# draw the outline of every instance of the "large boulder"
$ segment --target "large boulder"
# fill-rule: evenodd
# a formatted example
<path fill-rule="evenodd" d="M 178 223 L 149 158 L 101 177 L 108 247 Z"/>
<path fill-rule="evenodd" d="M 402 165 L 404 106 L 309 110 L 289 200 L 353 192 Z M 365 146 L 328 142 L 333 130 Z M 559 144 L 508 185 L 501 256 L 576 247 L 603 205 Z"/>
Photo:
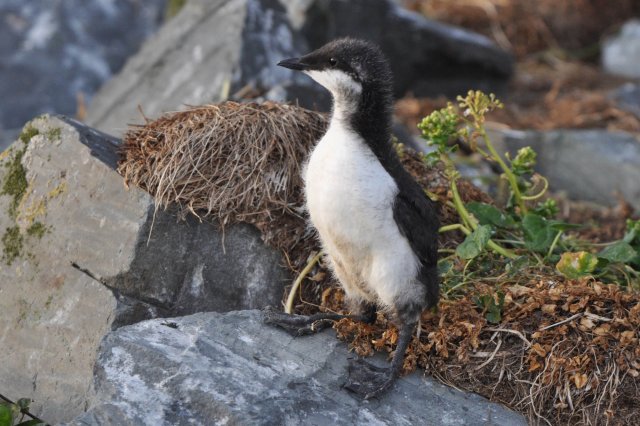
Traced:
<path fill-rule="evenodd" d="M 154 117 L 164 112 L 182 109 L 187 105 L 195 105 L 248 96 L 260 96 L 265 99 L 296 101 L 302 106 L 313 109 L 328 110 L 330 103 L 328 93 L 305 75 L 275 66 L 279 60 L 303 54 L 333 38 L 348 35 L 366 38 L 379 43 L 390 59 L 395 76 L 397 95 L 410 91 L 418 95 L 437 94 L 458 95 L 472 88 L 498 92 L 503 88 L 512 72 L 512 57 L 499 49 L 487 38 L 465 30 L 432 21 L 404 9 L 389 0 L 328 1 L 320 0 L 279 1 L 273 0 L 190 0 L 179 14 L 169 22 L 132 57 L 122 71 L 102 88 L 90 106 L 87 123 L 109 133 L 119 135 L 128 123 L 144 122 L 144 115 Z"/>
<path fill-rule="evenodd" d="M 68 420 L 83 412 L 91 393 L 93 365 L 100 340 L 110 329 L 149 318 L 183 315 L 201 311 L 247 309 L 279 304 L 288 278 L 280 253 L 264 245 L 258 231 L 249 225 L 229 226 L 223 234 L 216 225 L 190 220 L 179 222 L 171 212 L 155 211 L 153 197 L 137 188 L 125 189 L 122 178 L 114 171 L 118 140 L 67 118 L 45 116 L 29 123 L 16 143 L 3 156 L 0 171 L 0 238 L 2 255 L 0 270 L 0 310 L 3 322 L 0 328 L 0 388 L 3 394 L 16 399 L 25 395 L 35 399 L 34 412 L 50 422 Z"/>
<path fill-rule="evenodd" d="M 626 83 L 610 93 L 610 97 L 617 103 L 617 107 L 633 114 L 640 119 L 640 83 Z"/>
<path fill-rule="evenodd" d="M 640 140 L 637 135 L 623 132 L 612 132 L 604 130 L 573 130 L 531 131 L 500 130 L 491 132 L 492 139 L 501 152 L 509 151 L 513 157 L 519 148 L 530 146 L 539 154 L 536 170 L 548 179 L 552 190 L 564 191 L 571 199 L 595 202 L 602 205 L 615 205 L 617 201 L 616 195 L 620 194 L 637 209 L 640 208 Z"/>
<path fill-rule="evenodd" d="M 112 134 L 120 134 L 126 124 L 144 121 L 139 108 L 148 116 L 156 116 L 163 112 L 179 110 L 187 106 L 222 101 L 237 92 L 252 92 L 263 93 L 285 82 L 291 87 L 282 90 L 297 92 L 311 86 L 310 80 L 290 70 L 275 66 L 277 62 L 284 58 L 298 55 L 306 49 L 304 42 L 294 34 L 289 24 L 286 11 L 277 0 L 190 0 L 176 17 L 170 21 L 154 36 L 147 41 L 138 54 L 131 58 L 120 74 L 106 84 L 100 91 L 90 107 L 87 123 Z M 311 89 L 313 94 L 321 91 Z M 304 95 L 303 99 L 314 99 Z"/>
<path fill-rule="evenodd" d="M 612 74 L 634 78 L 640 78 L 640 19 L 634 19 L 627 22 L 621 29 L 620 33 L 606 40 L 603 45 L 602 56 L 602 63 L 605 70 Z"/>
<path fill-rule="evenodd" d="M 224 424 L 279 425 L 368 425 L 377 424 L 475 425 L 527 425 L 526 420 L 521 416 L 474 394 L 466 394 L 449 388 L 416 373 L 401 379 L 381 400 L 363 401 L 341 388 L 346 378 L 348 353 L 345 345 L 337 340 L 333 331 L 296 339 L 279 329 L 262 324 L 262 314 L 256 310 L 224 314 L 208 313 L 167 320 L 152 320 L 121 328 L 107 336 L 102 344 L 96 367 L 96 397 L 87 413 L 72 421 L 68 425 L 201 425 Z M 373 361 L 385 365 L 384 359 L 378 358 Z"/>
<path fill-rule="evenodd" d="M 54 112 L 65 114 L 75 113 L 78 107 L 77 97 L 81 92 L 87 101 L 107 79 L 121 68 L 125 61 L 160 24 L 166 0 L 148 0 L 143 2 L 135 0 L 89 2 L 83 0 L 48 1 L 32 0 L 3 0 L 0 5 L 0 98 L 12 101 L 0 103 L 0 129 L 18 129 L 28 120 L 39 113 Z M 0 131 L 0 150 L 5 148 L 12 140 L 8 138 L 3 139 Z"/>
<path fill-rule="evenodd" d="M 513 57 L 487 38 L 467 30 L 427 19 L 423 16 L 405 9 L 392 0 L 317 0 L 313 2 L 295 2 L 299 9 L 307 8 L 301 31 L 312 48 L 316 48 L 334 38 L 348 36 L 364 38 L 378 43 L 389 59 L 394 76 L 396 94 L 400 96 L 410 92 L 417 96 L 445 95 L 451 97 L 465 93 L 471 89 L 489 92 L 501 92 L 505 90 L 507 82 L 513 71 Z M 289 13 L 301 15 L 301 11 L 293 9 Z"/>

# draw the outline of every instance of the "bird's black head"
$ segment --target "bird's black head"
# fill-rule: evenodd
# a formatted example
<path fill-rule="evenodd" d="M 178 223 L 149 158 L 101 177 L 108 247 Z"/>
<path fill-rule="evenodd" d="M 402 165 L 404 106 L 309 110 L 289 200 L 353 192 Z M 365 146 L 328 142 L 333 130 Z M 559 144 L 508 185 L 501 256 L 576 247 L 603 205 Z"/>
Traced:
<path fill-rule="evenodd" d="M 388 63 L 378 46 L 368 41 L 350 38 L 341 38 L 333 41 L 302 57 L 283 60 L 278 65 L 295 70 L 303 71 L 330 91 L 337 100 L 345 96 L 350 97 L 358 96 L 364 91 L 375 90 L 385 92 L 390 92 L 392 84 L 391 74 Z"/>

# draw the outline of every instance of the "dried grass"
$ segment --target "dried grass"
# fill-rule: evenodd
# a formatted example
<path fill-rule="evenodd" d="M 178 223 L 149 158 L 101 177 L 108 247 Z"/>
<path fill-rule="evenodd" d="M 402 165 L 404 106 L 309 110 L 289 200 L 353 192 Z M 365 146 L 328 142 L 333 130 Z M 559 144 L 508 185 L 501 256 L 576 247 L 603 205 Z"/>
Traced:
<path fill-rule="evenodd" d="M 492 38 L 502 49 L 511 50 L 519 58 L 541 51 L 551 49 L 565 49 L 576 56 L 593 57 L 598 53 L 598 44 L 604 34 L 613 30 L 631 17 L 640 15 L 640 3 L 636 0 L 617 0 L 614 6 L 609 0 L 540 0 L 536 1 L 524 0 L 404 0 L 405 5 L 431 18 L 468 28 Z"/>
<path fill-rule="evenodd" d="M 570 425 L 631 425 L 640 423 L 636 412 L 640 402 L 637 378 L 640 372 L 640 346 L 638 342 L 640 322 L 640 296 L 614 285 L 606 285 L 593 281 L 562 281 L 554 273 L 539 271 L 523 271 L 518 279 L 512 282 L 506 277 L 500 286 L 478 282 L 460 299 L 441 301 L 437 313 L 423 312 L 420 337 L 414 337 L 405 358 L 405 373 L 421 368 L 441 381 L 457 388 L 477 392 L 495 401 L 499 401 L 527 415 L 533 424 Z M 342 319 L 335 327 L 340 338 L 349 342 L 352 349 L 364 357 L 376 351 L 391 353 L 397 341 L 397 330 L 380 316 L 374 326 Z M 489 324 L 473 299 L 477 295 L 488 294 L 495 295 L 499 289 L 506 295 L 502 321 L 497 325 Z M 329 307 L 337 309 L 342 297 L 338 289 L 324 299 Z"/>
<path fill-rule="evenodd" d="M 315 239 L 306 224 L 302 206 L 302 191 L 301 168 L 310 149 L 325 130 L 327 121 L 325 115 L 293 106 L 274 103 L 248 104 L 226 102 L 221 104 L 191 108 L 185 111 L 169 114 L 140 126 L 132 127 L 124 137 L 121 159 L 118 170 L 125 179 L 125 183 L 139 186 L 153 195 L 159 207 L 177 206 L 181 215 L 190 213 L 202 219 L 215 221 L 222 226 L 240 222 L 251 223 L 261 230 L 266 243 L 292 254 L 293 270 L 304 262 L 308 253 L 298 249 L 315 245 Z"/>

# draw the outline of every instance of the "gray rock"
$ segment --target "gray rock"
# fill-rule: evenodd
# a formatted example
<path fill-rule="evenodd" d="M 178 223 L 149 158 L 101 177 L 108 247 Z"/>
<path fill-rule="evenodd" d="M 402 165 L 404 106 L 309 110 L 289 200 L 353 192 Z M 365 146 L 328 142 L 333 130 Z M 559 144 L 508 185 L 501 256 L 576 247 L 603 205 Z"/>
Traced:
<path fill-rule="evenodd" d="M 146 37 L 155 31 L 160 22 L 166 0 L 150 0 L 142 2 L 138 0 L 88 2 L 84 0 L 45 1 L 33 0 L 3 0 L 0 4 L 0 90 L 0 98 L 12 101 L 0 103 L 0 128 L 18 128 L 35 115 L 45 112 L 73 114 L 77 107 L 76 97 L 81 91 L 89 101 L 94 92 L 115 72 L 119 70 L 128 56 L 135 52 Z"/>
<path fill-rule="evenodd" d="M 396 77 L 397 94 L 411 91 L 418 95 L 433 94 L 457 95 L 472 88 L 490 91 L 501 91 L 512 72 L 512 58 L 484 37 L 461 29 L 430 21 L 403 9 L 392 1 L 380 0 L 355 1 L 315 0 L 278 1 L 274 0 L 190 0 L 180 14 L 169 22 L 130 60 L 121 73 L 103 87 L 90 106 L 87 123 L 111 134 L 121 135 L 128 123 L 138 123 L 144 121 L 139 106 L 146 116 L 153 117 L 167 111 L 175 111 L 190 105 L 216 102 L 245 93 L 260 94 L 263 99 L 296 101 L 304 107 L 327 111 L 330 104 L 328 93 L 304 75 L 276 66 L 278 60 L 303 54 L 333 38 L 345 35 L 363 37 L 378 42 L 390 57 Z"/>
<path fill-rule="evenodd" d="M 299 55 L 307 49 L 303 40 L 295 35 L 289 24 L 286 11 L 277 0 L 190 0 L 183 9 L 143 46 L 139 53 L 131 58 L 121 73 L 103 87 L 90 106 L 87 123 L 112 134 L 121 134 L 127 124 L 144 121 L 138 107 L 148 116 L 156 116 L 164 112 L 182 109 L 187 105 L 199 105 L 223 100 L 239 91 L 249 90 L 263 93 L 281 84 L 305 87 L 315 87 L 307 77 L 275 65 L 283 58 Z M 312 93 L 322 93 L 320 88 L 311 88 Z M 313 107 L 312 103 L 301 102 L 303 106 Z"/>
<path fill-rule="evenodd" d="M 135 232 L 146 220 L 147 201 L 140 191 L 124 191 L 112 170 L 100 162 L 92 159 L 90 150 L 79 143 L 80 136 L 76 129 L 57 119 L 43 118 L 31 123 L 41 134 L 31 139 L 22 158 L 22 162 L 29 185 L 19 205 L 17 219 L 7 212 L 13 200 L 7 196 L 0 196 L 0 229 L 3 244 L 0 270 L 2 326 L 0 330 L 0 390 L 13 399 L 28 396 L 34 399 L 34 412 L 53 422 L 72 418 L 86 409 L 97 347 L 103 335 L 109 331 L 116 302 L 111 292 L 99 283 L 71 266 L 72 261 L 84 263 L 103 276 L 114 276 L 123 272 L 122 267 L 131 261 L 137 236 Z M 40 223 L 46 231 L 41 237 L 27 233 L 33 223 Z M 9 168 L 0 166 L 0 180 L 5 181 Z M 12 146 L 12 150 L 23 150 L 24 144 L 20 140 Z M 9 249 L 19 249 L 14 260 Z"/>
<path fill-rule="evenodd" d="M 603 130 L 558 130 L 549 132 L 527 131 L 497 131 L 491 132 L 492 139 L 502 152 L 509 151 L 513 157 L 519 147 L 530 146 L 538 153 L 537 171 L 549 179 L 551 189 L 565 191 L 570 198 L 577 200 L 591 201 L 604 205 L 615 205 L 617 201 L 614 193 L 618 192 L 637 209 L 640 209 L 640 138 L 635 135 L 623 132 L 611 132 Z"/>
<path fill-rule="evenodd" d="M 0 328 L 0 390 L 13 399 L 28 396 L 34 399 L 34 413 L 50 422 L 69 420 L 84 411 L 91 392 L 93 365 L 100 340 L 110 329 L 149 318 L 182 315 L 201 311 L 258 308 L 279 303 L 288 275 L 282 267 L 283 260 L 280 254 L 262 243 L 258 231 L 248 225 L 227 227 L 224 238 L 214 225 L 195 221 L 179 222 L 171 212 L 158 211 L 154 218 L 154 204 L 150 195 L 135 188 L 125 190 L 122 179 L 114 170 L 118 140 L 68 119 L 44 116 L 29 123 L 39 132 L 26 146 L 19 140 L 11 148 L 13 152 L 24 151 L 21 162 L 28 186 L 16 209 L 17 215 L 11 214 L 12 197 L 0 196 L 1 263 L 0 268 L 0 310 L 3 322 Z M 12 168 L 0 167 L 1 185 Z M 6 164 L 12 159 L 11 154 L 2 161 Z"/>
<path fill-rule="evenodd" d="M 640 119 L 640 84 L 627 83 L 617 89 L 610 94 L 611 98 L 616 102 L 618 107 L 635 115 Z"/>
<path fill-rule="evenodd" d="M 484 36 L 456 27 L 429 20 L 418 14 L 407 10 L 390 0 L 317 0 L 308 8 L 302 30 L 311 47 L 315 48 L 332 39 L 343 36 L 353 36 L 367 39 L 378 43 L 389 58 L 394 76 L 396 94 L 400 96 L 410 92 L 417 96 L 434 95 L 454 96 L 466 93 L 470 89 L 478 89 L 490 92 L 503 92 L 506 88 L 506 84 L 513 71 L 513 58 Z"/>
<path fill-rule="evenodd" d="M 121 328 L 109 334 L 102 343 L 96 367 L 96 397 L 88 412 L 74 420 L 68 425 L 206 425 L 217 424 L 260 425 L 417 425 L 527 425 L 523 417 L 481 397 L 456 391 L 415 373 L 400 380 L 381 400 L 361 401 L 341 387 L 346 375 L 348 353 L 345 344 L 338 341 L 332 331 L 301 338 L 293 338 L 281 330 L 262 324 L 262 314 L 256 310 L 223 314 L 209 313 L 167 320 L 152 320 Z M 377 358 L 377 363 L 386 363 L 383 359 Z"/>
<path fill-rule="evenodd" d="M 619 34 L 606 40 L 604 43 L 602 53 L 602 61 L 604 69 L 609 73 L 633 78 L 640 78 L 640 19 L 633 19 L 626 23 Z"/>

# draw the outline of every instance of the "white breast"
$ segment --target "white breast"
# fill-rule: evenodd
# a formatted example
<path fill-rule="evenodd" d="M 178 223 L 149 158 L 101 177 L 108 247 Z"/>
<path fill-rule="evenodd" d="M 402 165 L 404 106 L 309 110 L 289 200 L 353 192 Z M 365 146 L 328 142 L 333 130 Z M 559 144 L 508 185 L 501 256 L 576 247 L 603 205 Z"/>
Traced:
<path fill-rule="evenodd" d="M 368 240 L 367 231 L 375 231 L 387 218 L 388 214 L 392 212 L 392 203 L 398 190 L 394 180 L 385 170 L 374 155 L 357 134 L 340 125 L 332 124 L 328 131 L 313 151 L 306 169 L 305 184 L 307 205 L 313 225 L 317 228 L 322 236 L 328 228 L 332 228 L 353 243 L 358 244 L 359 240 Z"/>
<path fill-rule="evenodd" d="M 389 175 L 363 140 L 347 126 L 334 119 L 329 129 L 312 153 L 305 171 L 305 189 L 307 206 L 312 224 L 318 231 L 325 250 L 334 264 L 343 264 L 349 276 L 338 276 L 348 293 L 356 287 L 365 285 L 371 297 L 360 293 L 356 297 L 389 306 L 398 298 L 398 292 L 405 291 L 407 285 L 411 286 L 417 272 L 418 262 L 407 241 L 400 233 L 393 217 L 393 205 L 398 188 L 393 178 Z"/>

